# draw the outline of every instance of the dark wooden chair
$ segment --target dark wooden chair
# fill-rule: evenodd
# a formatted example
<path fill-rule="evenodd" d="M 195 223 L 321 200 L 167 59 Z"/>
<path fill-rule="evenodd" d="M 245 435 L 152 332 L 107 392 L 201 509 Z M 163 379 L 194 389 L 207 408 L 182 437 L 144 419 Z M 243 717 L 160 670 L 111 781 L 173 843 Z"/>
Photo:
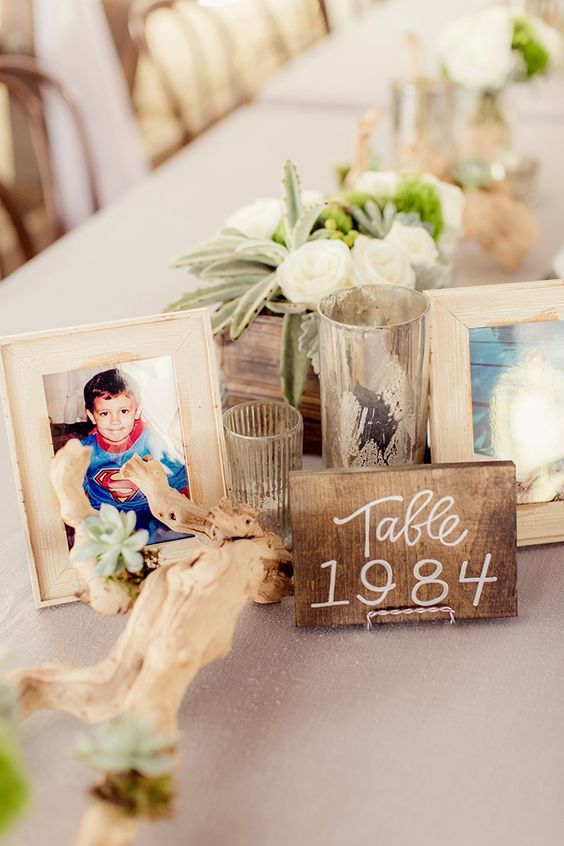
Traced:
<path fill-rule="evenodd" d="M 9 226 L 2 226 L 2 236 L 0 240 L 0 280 L 6 277 L 17 266 L 33 257 L 35 252 L 32 240 L 11 191 L 4 183 L 0 181 L 0 205 L 5 221 Z"/>
<path fill-rule="evenodd" d="M 83 120 L 78 104 L 69 89 L 39 65 L 36 60 L 28 56 L 5 54 L 0 56 L 0 83 L 6 87 L 12 104 L 17 105 L 24 116 L 38 174 L 44 218 L 40 240 L 42 247 L 64 234 L 66 228 L 61 211 L 57 181 L 52 161 L 51 148 L 46 124 L 42 94 L 43 89 L 53 92 L 64 105 L 71 118 L 80 145 L 93 212 L 100 208 L 93 161 Z M 33 243 L 34 235 L 30 235 L 30 227 L 26 225 L 25 220 L 30 211 L 22 202 L 18 205 L 19 187 L 17 181 L 9 188 L 4 185 L 4 193 L 0 199 L 13 224 L 19 238 L 26 232 L 24 253 L 27 260 L 37 249 L 38 245 Z M 16 222 L 18 218 L 23 229 Z"/>

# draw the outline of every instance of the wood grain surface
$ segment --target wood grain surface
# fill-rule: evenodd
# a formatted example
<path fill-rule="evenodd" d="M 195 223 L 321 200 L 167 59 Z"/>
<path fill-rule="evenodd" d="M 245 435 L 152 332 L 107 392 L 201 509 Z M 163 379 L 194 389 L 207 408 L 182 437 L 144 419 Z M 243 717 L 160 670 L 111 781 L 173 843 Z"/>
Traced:
<path fill-rule="evenodd" d="M 449 619 L 449 613 L 428 609 L 451 607 L 456 619 L 517 616 L 516 563 L 515 471 L 513 463 L 494 461 L 473 463 L 295 473 L 290 474 L 290 503 L 294 546 L 296 623 L 300 626 Z M 377 614 L 392 609 L 419 609 L 405 614 Z"/>

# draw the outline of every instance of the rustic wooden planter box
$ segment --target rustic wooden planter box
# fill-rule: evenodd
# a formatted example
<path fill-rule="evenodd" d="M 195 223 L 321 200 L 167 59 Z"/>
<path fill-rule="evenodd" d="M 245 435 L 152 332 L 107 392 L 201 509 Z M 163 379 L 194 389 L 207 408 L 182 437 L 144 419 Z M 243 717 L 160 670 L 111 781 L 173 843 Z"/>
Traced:
<path fill-rule="evenodd" d="M 282 327 L 282 318 L 275 315 L 260 315 L 238 340 L 233 342 L 223 336 L 221 340 L 221 363 L 223 378 L 223 391 L 224 403 L 229 407 L 241 402 L 255 399 L 270 400 L 283 400 L 282 389 L 279 371 Z M 304 419 L 304 452 L 321 454 L 320 394 L 318 378 L 310 367 L 302 400 L 299 409 Z"/>

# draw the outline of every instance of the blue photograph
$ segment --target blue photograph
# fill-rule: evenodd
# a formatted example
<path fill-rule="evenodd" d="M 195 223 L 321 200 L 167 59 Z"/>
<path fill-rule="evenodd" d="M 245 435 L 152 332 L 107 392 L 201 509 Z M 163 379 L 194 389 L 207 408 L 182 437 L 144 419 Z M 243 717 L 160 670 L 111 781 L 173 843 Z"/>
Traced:
<path fill-rule="evenodd" d="M 555 320 L 469 329 L 474 451 L 476 455 L 512 460 L 516 464 L 517 482 L 517 502 L 522 503 L 547 502 L 564 499 L 564 321 Z"/>

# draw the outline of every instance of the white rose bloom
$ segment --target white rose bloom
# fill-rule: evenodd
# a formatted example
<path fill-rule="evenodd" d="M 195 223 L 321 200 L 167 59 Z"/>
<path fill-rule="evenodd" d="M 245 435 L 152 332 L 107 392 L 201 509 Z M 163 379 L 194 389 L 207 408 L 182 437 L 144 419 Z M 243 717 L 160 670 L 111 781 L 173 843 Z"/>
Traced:
<path fill-rule="evenodd" d="M 358 285 L 367 284 L 387 283 L 412 288 L 415 284 L 415 273 L 407 255 L 404 250 L 389 242 L 360 235 L 356 240 L 352 251 L 354 283 Z"/>
<path fill-rule="evenodd" d="M 425 174 L 425 180 L 433 185 L 436 189 L 439 195 L 445 229 L 462 231 L 462 221 L 465 202 L 464 193 L 459 187 L 441 180 L 430 174 Z"/>
<path fill-rule="evenodd" d="M 396 172 L 392 171 L 376 171 L 368 170 L 361 174 L 354 183 L 353 190 L 369 194 L 375 196 L 392 196 L 396 191 L 398 180 L 398 176 Z"/>
<path fill-rule="evenodd" d="M 550 68 L 561 65 L 564 57 L 564 40 L 558 30 L 548 24 L 541 19 L 535 16 L 527 16 L 528 19 L 538 40 L 549 54 Z"/>
<path fill-rule="evenodd" d="M 235 228 L 247 237 L 253 239 L 270 239 L 275 231 L 283 214 L 283 205 L 281 200 L 270 198 L 263 198 L 241 208 L 229 216 L 225 222 L 225 226 Z"/>
<path fill-rule="evenodd" d="M 320 240 L 307 242 L 291 253 L 279 266 L 277 270 L 278 281 L 283 294 L 289 302 L 317 305 L 323 297 L 338 289 L 351 284 L 352 262 L 349 248 L 343 241 L 336 240 Z"/>
<path fill-rule="evenodd" d="M 508 7 L 494 6 L 476 14 L 458 19 L 447 25 L 440 35 L 438 44 L 439 56 L 449 78 L 460 85 L 472 89 L 496 89 L 502 86 L 508 81 L 514 67 L 514 58 L 511 48 L 513 26 L 512 13 Z"/>
<path fill-rule="evenodd" d="M 424 267 L 432 267 L 438 260 L 438 251 L 435 242 L 427 230 L 421 226 L 407 226 L 395 220 L 384 241 L 395 245 L 405 252 L 412 265 L 418 265 Z"/>

